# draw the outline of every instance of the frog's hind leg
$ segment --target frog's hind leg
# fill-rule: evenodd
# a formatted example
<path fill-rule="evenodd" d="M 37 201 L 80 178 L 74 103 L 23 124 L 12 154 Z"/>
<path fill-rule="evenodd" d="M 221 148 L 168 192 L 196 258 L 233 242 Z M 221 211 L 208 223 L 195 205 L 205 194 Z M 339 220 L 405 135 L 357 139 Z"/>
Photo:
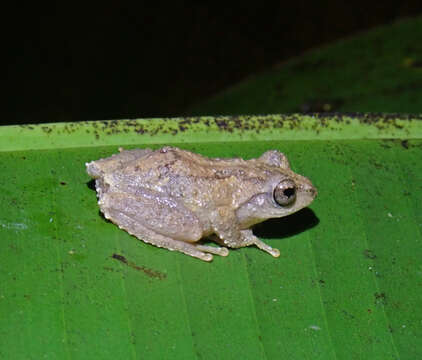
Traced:
<path fill-rule="evenodd" d="M 202 226 L 197 216 L 189 210 L 182 204 L 172 198 L 148 189 L 141 188 L 137 188 L 139 194 L 135 195 L 128 193 L 107 192 L 101 194 L 99 202 L 100 207 L 106 218 L 111 220 L 121 228 L 140 239 L 148 243 L 171 250 L 176 250 L 205 261 L 212 261 L 212 254 L 216 254 L 222 256 L 228 255 L 228 250 L 224 248 L 220 248 L 202 245 L 197 243 L 203 235 Z"/>
<path fill-rule="evenodd" d="M 110 217 L 120 228 L 125 230 L 132 235 L 147 243 L 173 251 L 178 251 L 190 256 L 195 257 L 204 261 L 212 261 L 213 257 L 209 252 L 211 252 L 197 245 L 173 239 L 155 232 L 147 228 L 129 216 L 115 209 L 108 209 L 108 215 L 105 217 Z"/>

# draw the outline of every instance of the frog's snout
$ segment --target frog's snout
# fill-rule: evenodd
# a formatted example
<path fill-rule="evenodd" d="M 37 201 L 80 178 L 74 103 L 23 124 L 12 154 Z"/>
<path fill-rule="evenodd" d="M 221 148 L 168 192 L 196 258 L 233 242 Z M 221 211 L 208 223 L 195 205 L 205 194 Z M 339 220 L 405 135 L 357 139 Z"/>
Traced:
<path fill-rule="evenodd" d="M 305 191 L 310 194 L 310 197 L 311 195 L 313 199 L 314 198 L 318 195 L 318 192 L 316 188 L 311 184 L 307 184 L 307 186 L 305 186 Z"/>
<path fill-rule="evenodd" d="M 302 185 L 300 188 L 300 192 L 302 193 L 302 197 L 304 200 L 305 206 L 309 205 L 316 197 L 318 195 L 318 191 L 308 179 L 305 179 L 308 181 L 302 183 Z"/>

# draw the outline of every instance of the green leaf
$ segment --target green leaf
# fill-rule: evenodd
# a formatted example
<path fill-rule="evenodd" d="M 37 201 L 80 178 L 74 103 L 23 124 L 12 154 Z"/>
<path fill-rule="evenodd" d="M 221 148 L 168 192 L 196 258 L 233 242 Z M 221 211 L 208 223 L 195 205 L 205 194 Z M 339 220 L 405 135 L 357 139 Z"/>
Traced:
<path fill-rule="evenodd" d="M 288 116 L 158 119 L 0 127 L 0 336 L 0 359 L 104 359 L 108 358 L 155 359 L 416 359 L 422 356 L 422 124 L 419 117 L 368 114 L 359 116 Z M 232 250 L 227 258 L 216 257 L 209 263 L 145 244 L 108 222 L 100 215 L 95 194 L 85 170 L 85 163 L 117 152 L 118 146 L 159 148 L 164 142 L 214 157 L 256 157 L 269 148 L 286 152 L 294 170 L 309 177 L 319 190 L 319 196 L 310 207 L 286 218 L 265 222 L 257 227 L 256 233 L 282 252 L 278 260 L 253 247 Z"/>
<path fill-rule="evenodd" d="M 317 48 L 251 76 L 239 83 L 229 87 L 220 93 L 191 107 L 185 114 L 192 115 L 210 114 L 215 115 L 309 112 L 361 112 L 420 113 L 422 106 L 422 48 L 420 39 L 422 31 L 422 16 L 404 19 L 390 24 L 377 27 Z"/>

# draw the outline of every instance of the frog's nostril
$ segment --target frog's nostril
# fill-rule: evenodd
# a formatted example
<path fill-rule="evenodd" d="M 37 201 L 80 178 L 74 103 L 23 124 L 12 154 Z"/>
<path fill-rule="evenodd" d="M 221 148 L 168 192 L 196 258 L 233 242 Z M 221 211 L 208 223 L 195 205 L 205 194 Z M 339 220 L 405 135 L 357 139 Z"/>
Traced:
<path fill-rule="evenodd" d="M 307 181 L 302 184 L 301 189 L 303 191 L 314 197 L 317 195 L 317 189 L 306 179 Z"/>
<path fill-rule="evenodd" d="M 316 189 L 315 188 L 311 186 L 311 187 L 305 189 L 307 193 L 308 192 L 314 199 L 316 197 L 318 193 Z"/>

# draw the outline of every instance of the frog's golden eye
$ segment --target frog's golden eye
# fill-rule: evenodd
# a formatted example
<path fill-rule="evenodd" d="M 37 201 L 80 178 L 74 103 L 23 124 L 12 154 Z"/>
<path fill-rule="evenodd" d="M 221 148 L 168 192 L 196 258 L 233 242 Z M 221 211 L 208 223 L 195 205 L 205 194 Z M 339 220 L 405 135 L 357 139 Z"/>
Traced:
<path fill-rule="evenodd" d="M 293 204 L 296 199 L 296 185 L 293 181 L 289 179 L 284 179 L 286 180 L 283 180 L 278 184 L 274 190 L 274 201 L 281 206 L 288 206 L 292 204 Z"/>

